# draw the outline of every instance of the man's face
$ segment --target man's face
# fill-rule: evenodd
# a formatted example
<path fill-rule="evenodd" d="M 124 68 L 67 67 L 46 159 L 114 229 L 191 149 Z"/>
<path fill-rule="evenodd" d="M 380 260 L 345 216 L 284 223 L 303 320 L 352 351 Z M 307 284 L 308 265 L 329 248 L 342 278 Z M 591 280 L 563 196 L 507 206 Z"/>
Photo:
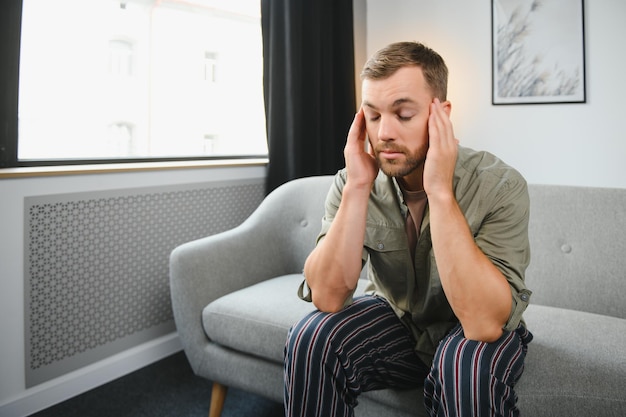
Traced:
<path fill-rule="evenodd" d="M 429 144 L 428 125 L 430 106 L 434 98 L 424 78 L 420 66 L 402 67 L 388 78 L 380 80 L 364 80 L 362 86 L 362 106 L 364 110 L 367 133 L 380 168 L 385 174 L 395 177 L 408 177 L 406 182 L 414 184 L 417 179 L 421 184 L 421 176 Z"/>

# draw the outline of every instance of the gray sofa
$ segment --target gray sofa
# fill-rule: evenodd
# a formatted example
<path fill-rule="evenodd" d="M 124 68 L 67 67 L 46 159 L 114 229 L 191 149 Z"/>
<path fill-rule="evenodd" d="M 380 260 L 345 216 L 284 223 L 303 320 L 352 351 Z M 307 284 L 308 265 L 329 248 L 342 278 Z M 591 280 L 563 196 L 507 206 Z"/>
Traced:
<path fill-rule="evenodd" d="M 534 295 L 524 317 L 535 338 L 529 347 L 525 373 L 517 387 L 522 415 L 534 417 L 626 416 L 626 209 L 626 189 L 530 185 L 531 209 L 530 231 L 532 258 L 526 280 Z M 282 402 L 282 364 L 284 343 L 289 326 L 314 308 L 296 296 L 304 260 L 312 248 L 321 224 L 324 200 L 332 179 L 329 175 L 291 181 L 275 190 L 244 223 L 232 230 L 181 245 L 171 253 L 171 290 L 175 321 L 184 350 L 195 373 L 214 382 L 211 416 L 219 416 L 227 387 L 235 387 Z M 404 391 L 386 390 L 366 393 L 361 396 L 356 411 L 357 417 L 424 416 L 422 389 Z"/>

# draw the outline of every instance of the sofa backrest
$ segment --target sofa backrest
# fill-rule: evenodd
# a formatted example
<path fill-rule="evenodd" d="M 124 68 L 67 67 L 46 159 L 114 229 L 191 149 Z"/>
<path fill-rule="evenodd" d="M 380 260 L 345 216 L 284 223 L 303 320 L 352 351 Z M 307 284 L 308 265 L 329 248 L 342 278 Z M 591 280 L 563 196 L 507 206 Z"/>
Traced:
<path fill-rule="evenodd" d="M 626 293 L 626 189 L 540 185 L 530 184 L 529 189 L 531 205 L 529 232 L 531 251 L 531 262 L 526 275 L 526 283 L 532 292 L 531 303 L 565 308 L 626 318 L 626 303 L 623 298 Z M 290 240 L 272 243 L 286 245 L 276 253 L 291 253 L 283 262 L 292 262 L 294 271 L 300 270 L 308 254 L 312 249 L 319 231 L 324 210 L 324 202 L 332 181 L 333 176 L 318 176 L 291 181 L 275 190 L 263 204 L 269 206 L 263 213 L 264 219 L 275 228 L 277 224 L 289 230 Z M 267 218 L 269 211 L 276 219 Z"/>
<path fill-rule="evenodd" d="M 531 303 L 565 308 L 626 318 L 626 302 L 624 298 L 626 291 L 626 189 L 543 185 L 530 185 L 529 190 L 531 205 L 529 232 L 531 247 L 531 262 L 526 275 L 526 283 L 533 292 Z"/>

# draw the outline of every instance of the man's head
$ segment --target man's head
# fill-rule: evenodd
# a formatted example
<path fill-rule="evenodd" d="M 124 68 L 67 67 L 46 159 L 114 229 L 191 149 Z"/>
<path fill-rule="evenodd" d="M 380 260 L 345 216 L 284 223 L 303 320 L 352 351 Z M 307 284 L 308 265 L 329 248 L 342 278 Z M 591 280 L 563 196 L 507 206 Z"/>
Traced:
<path fill-rule="evenodd" d="M 446 113 L 450 114 L 451 106 L 447 99 L 447 68 L 442 58 L 437 53 L 421 44 L 412 42 L 393 43 L 375 53 L 367 62 L 362 72 L 362 106 L 365 118 L 366 130 L 380 169 L 387 175 L 399 178 L 406 187 L 418 190 L 422 184 L 423 167 L 429 145 L 429 136 L 428 123 L 433 99 L 438 98 L 442 102 Z"/>
<path fill-rule="evenodd" d="M 433 96 L 439 98 L 441 102 L 447 101 L 447 91 L 448 69 L 443 59 L 438 53 L 422 44 L 417 42 L 397 42 L 389 45 L 376 52 L 365 64 L 361 73 L 361 79 L 379 80 L 387 78 L 395 73 L 398 69 L 408 66 L 416 66 L 421 68 L 425 79 L 431 89 Z"/>

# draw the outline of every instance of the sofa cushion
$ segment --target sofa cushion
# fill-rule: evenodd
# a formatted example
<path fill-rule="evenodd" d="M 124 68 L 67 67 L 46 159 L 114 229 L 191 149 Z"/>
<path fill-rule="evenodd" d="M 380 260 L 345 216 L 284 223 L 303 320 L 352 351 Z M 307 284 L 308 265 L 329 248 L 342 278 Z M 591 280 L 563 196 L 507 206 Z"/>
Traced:
<path fill-rule="evenodd" d="M 602 410 L 602 416 L 624 416 L 626 409 L 623 389 L 626 385 L 626 320 L 602 315 L 539 305 L 530 305 L 524 315 L 526 322 L 535 337 L 529 348 L 524 375 L 517 387 L 520 409 L 528 416 L 544 416 L 557 403 L 564 412 L 558 415 L 598 415 L 596 410 Z M 296 295 L 303 276 L 296 274 L 272 279 L 224 296 L 209 304 L 203 311 L 203 325 L 207 336 L 215 342 L 227 347 L 282 364 L 284 347 L 288 330 L 292 324 L 314 309 L 312 304 L 301 301 Z M 385 390 L 365 394 L 370 400 L 405 410 L 422 403 L 421 390 L 400 391 Z M 362 280 L 356 294 L 361 293 L 366 282 Z"/>
<path fill-rule="evenodd" d="M 626 416 L 626 397 L 623 392 L 626 385 L 626 320 L 618 318 L 590 313 L 538 305 L 530 305 L 524 315 L 526 322 L 534 337 L 530 345 L 525 364 L 525 372 L 517 387 L 520 409 L 525 411 L 525 415 L 547 415 L 540 410 L 553 409 L 557 403 L 562 411 L 559 415 L 614 416 Z"/>
<path fill-rule="evenodd" d="M 283 362 L 284 347 L 289 328 L 296 322 L 314 309 L 313 304 L 300 300 L 297 296 L 297 290 L 303 279 L 302 274 L 292 274 L 271 279 L 226 295 L 214 301 L 204 308 L 202 318 L 205 332 L 212 341 L 235 350 L 247 353 L 277 362 Z M 361 294 L 367 282 L 362 279 L 356 293 Z"/>

